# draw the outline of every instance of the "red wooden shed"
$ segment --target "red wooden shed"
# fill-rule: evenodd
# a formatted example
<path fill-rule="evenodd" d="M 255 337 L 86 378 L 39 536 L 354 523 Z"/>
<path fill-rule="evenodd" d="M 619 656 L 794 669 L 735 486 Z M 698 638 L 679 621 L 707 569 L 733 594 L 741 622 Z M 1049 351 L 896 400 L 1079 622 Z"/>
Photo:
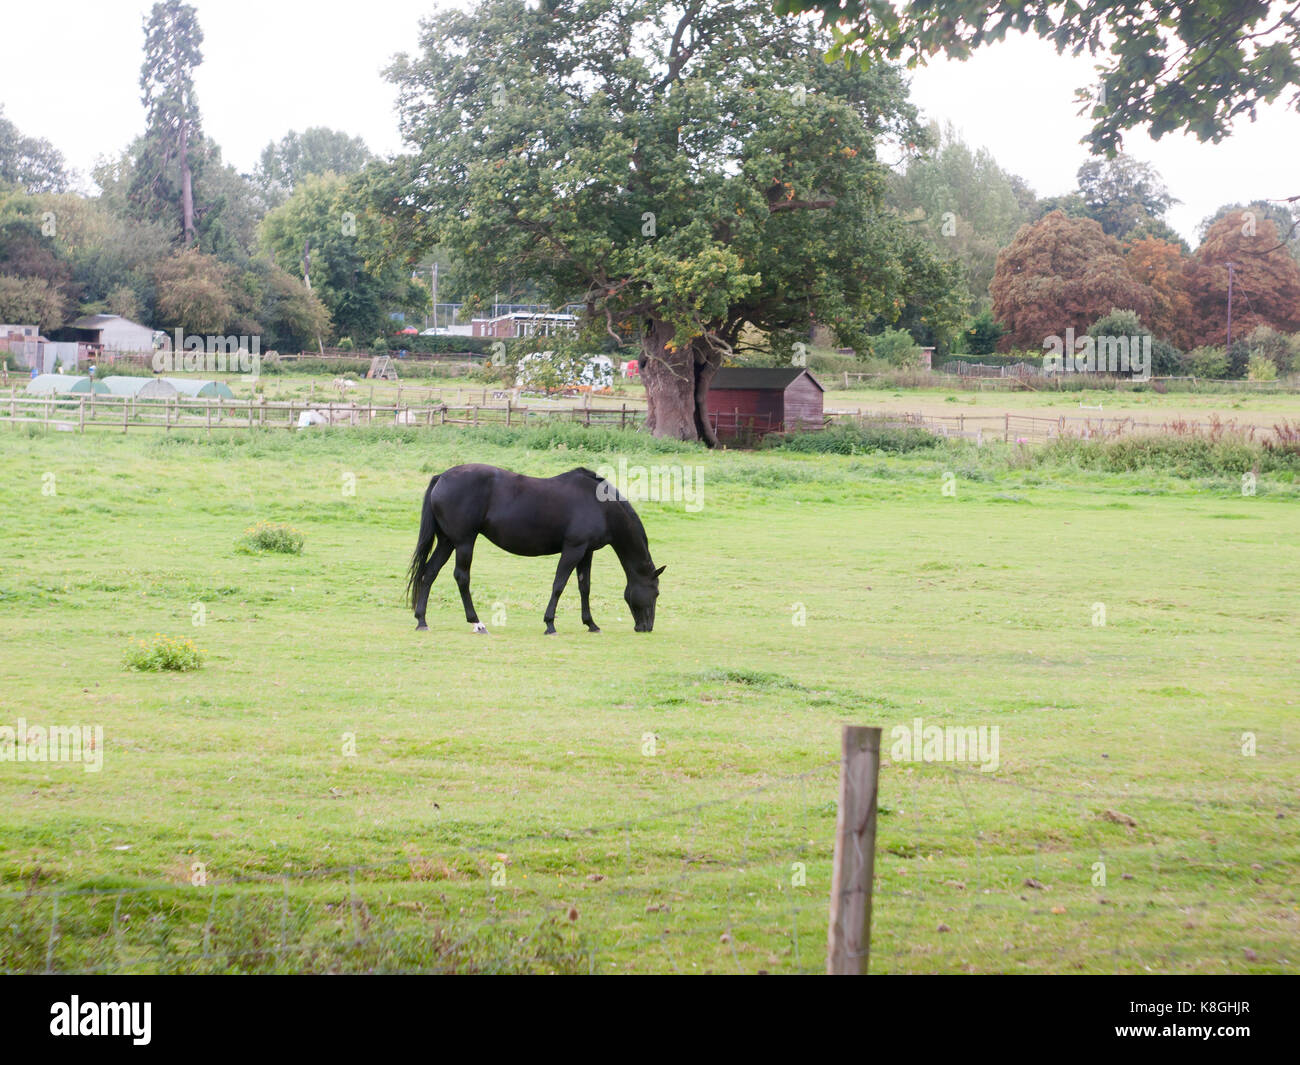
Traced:
<path fill-rule="evenodd" d="M 804 368 L 786 367 L 782 368 L 725 368 L 718 370 L 711 383 L 707 398 L 707 408 L 711 425 L 720 438 L 761 437 L 767 433 L 819 429 L 824 426 L 823 405 L 824 387 Z"/>

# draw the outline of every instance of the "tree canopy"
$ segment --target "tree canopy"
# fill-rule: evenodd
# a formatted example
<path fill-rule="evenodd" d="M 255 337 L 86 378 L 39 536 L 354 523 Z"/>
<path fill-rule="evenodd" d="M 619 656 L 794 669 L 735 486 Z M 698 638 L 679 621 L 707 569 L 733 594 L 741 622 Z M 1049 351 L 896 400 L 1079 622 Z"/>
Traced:
<path fill-rule="evenodd" d="M 1146 322 L 1156 301 L 1151 287 L 1136 280 L 1127 268 L 1121 244 L 1092 219 L 1074 219 L 1055 211 L 1033 225 L 1024 227 L 999 256 L 991 288 L 994 314 L 1008 330 L 1007 341 L 1021 347 L 1041 349 L 1047 337 L 1063 335 L 1071 327 L 1079 337 L 1100 317 L 1115 308 L 1131 310 Z"/>
<path fill-rule="evenodd" d="M 346 175 L 359 173 L 374 157 L 362 138 L 324 127 L 311 127 L 302 132 L 290 131 L 280 141 L 268 144 L 262 153 L 253 179 L 272 205 L 278 205 L 307 177 L 331 173 Z"/>
<path fill-rule="evenodd" d="M 49 141 L 24 135 L 13 122 L 3 115 L 3 104 L 0 104 L 0 183 L 13 183 L 29 193 L 60 192 L 67 190 L 69 180 L 63 156 Z"/>
<path fill-rule="evenodd" d="M 709 380 L 748 324 L 770 333 L 777 347 L 807 336 L 814 320 L 830 326 L 844 342 L 861 342 L 873 316 L 897 319 L 919 277 L 930 270 L 951 290 L 957 273 L 938 263 L 928 245 L 882 206 L 886 172 L 876 160 L 876 140 L 890 133 L 912 142 L 920 135 L 899 74 L 888 66 L 849 71 L 822 61 L 829 40 L 808 26 L 776 18 L 762 0 L 672 3 L 662 0 L 545 0 L 535 11 L 519 0 L 485 0 L 468 13 L 447 12 L 424 25 L 419 55 L 399 59 L 390 74 L 399 87 L 403 132 L 419 152 L 384 192 L 386 212 L 405 217 L 408 233 L 455 250 L 469 288 L 490 293 L 502 271 L 512 265 L 535 278 L 553 305 L 580 297 L 610 338 L 637 337 L 650 404 L 649 427 L 658 435 L 711 439 L 702 411 Z M 929 311 L 954 320 L 958 315 L 937 298 Z"/>
<path fill-rule="evenodd" d="M 1155 4 L 1142 0 L 1035 0 L 988 4 L 981 0 L 773 0 L 778 13 L 819 12 L 836 37 L 831 55 L 851 61 L 856 56 L 906 61 L 912 67 L 939 53 L 965 60 L 979 46 L 1004 39 L 1009 32 L 1030 32 L 1052 42 L 1059 52 L 1098 57 L 1098 83 L 1078 90 L 1093 127 L 1086 139 L 1094 152 L 1112 154 L 1120 149 L 1125 131 L 1144 126 L 1155 140 L 1172 131 L 1188 131 L 1202 141 L 1217 142 L 1228 135 L 1233 119 L 1244 113 L 1254 119 L 1259 106 L 1287 95 L 1289 106 L 1300 107 L 1300 5 L 1249 0 L 1187 0 Z"/>

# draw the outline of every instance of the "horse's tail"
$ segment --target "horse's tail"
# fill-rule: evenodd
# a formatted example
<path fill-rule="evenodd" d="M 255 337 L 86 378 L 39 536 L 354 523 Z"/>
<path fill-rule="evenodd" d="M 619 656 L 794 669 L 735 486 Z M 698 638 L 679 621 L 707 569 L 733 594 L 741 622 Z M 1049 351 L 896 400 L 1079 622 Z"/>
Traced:
<path fill-rule="evenodd" d="M 407 592 L 412 608 L 415 609 L 417 592 L 416 584 L 418 576 L 432 553 L 438 529 L 431 499 L 431 493 L 438 480 L 440 475 L 435 475 L 431 480 L 424 494 L 418 541 L 409 566 Z"/>

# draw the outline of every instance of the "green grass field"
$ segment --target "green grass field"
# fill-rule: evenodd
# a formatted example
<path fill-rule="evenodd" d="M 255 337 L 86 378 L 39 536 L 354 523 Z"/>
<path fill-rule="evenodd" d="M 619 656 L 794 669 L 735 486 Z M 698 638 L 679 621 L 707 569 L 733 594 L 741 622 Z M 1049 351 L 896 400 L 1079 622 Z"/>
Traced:
<path fill-rule="evenodd" d="M 1300 583 L 1300 487 L 1294 474 L 1261 474 L 1255 495 L 1242 495 L 1237 475 L 1191 480 L 1151 469 L 1112 475 L 1035 462 L 1001 445 L 848 456 L 703 451 L 579 428 L 527 434 L 388 429 L 196 437 L 0 432 L 0 726 L 102 725 L 103 765 L 0 761 L 0 970 L 143 971 L 339 970 L 817 972 L 823 968 L 842 722 L 885 727 L 872 954 L 873 972 L 1294 972 L 1300 960 L 1296 591 Z M 597 554 L 592 606 L 602 634 L 584 631 L 571 582 L 551 637 L 541 635 L 554 560 L 513 558 L 479 541 L 473 593 L 491 636 L 471 636 L 448 568 L 432 590 L 428 632 L 417 634 L 402 592 L 423 488 L 434 471 L 476 460 L 543 475 L 618 459 L 703 475 L 703 504 L 639 502 L 656 564 L 667 564 L 654 634 L 633 633 L 613 553 Z M 890 730 L 922 723 L 998 729 L 997 768 L 899 758 Z M 156 633 L 195 640 L 204 664 L 188 674 L 128 671 L 123 656 Z M 235 542 L 257 521 L 288 522 L 306 534 L 302 555 L 242 555 Z"/>

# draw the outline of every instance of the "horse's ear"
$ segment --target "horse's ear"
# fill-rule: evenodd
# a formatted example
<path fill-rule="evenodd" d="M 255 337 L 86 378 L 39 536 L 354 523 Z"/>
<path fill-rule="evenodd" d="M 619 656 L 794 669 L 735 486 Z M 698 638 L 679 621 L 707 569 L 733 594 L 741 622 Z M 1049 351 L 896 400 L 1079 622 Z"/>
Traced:
<path fill-rule="evenodd" d="M 660 567 L 655 571 L 654 576 L 656 579 L 666 570 L 666 565 Z"/>

